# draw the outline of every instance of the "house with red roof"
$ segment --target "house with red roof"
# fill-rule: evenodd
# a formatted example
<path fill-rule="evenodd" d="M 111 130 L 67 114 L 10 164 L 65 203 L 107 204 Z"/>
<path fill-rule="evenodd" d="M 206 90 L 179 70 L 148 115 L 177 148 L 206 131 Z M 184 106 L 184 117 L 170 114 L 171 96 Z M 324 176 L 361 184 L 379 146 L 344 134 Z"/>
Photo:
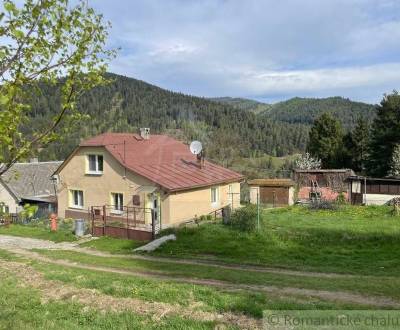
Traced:
<path fill-rule="evenodd" d="M 240 202 L 240 182 L 244 179 L 242 175 L 206 160 L 200 160 L 190 152 L 189 146 L 166 135 L 150 135 L 149 130 L 141 130 L 141 134 L 121 133 L 105 133 L 82 142 L 55 172 L 58 182 L 57 194 L 59 218 L 86 218 L 93 212 L 97 214 L 109 212 L 109 221 L 126 220 L 126 227 L 131 226 L 130 219 L 135 218 L 134 227 L 138 224 L 147 225 L 155 217 L 162 227 L 178 224 L 213 212 L 227 205 L 237 208 Z"/>

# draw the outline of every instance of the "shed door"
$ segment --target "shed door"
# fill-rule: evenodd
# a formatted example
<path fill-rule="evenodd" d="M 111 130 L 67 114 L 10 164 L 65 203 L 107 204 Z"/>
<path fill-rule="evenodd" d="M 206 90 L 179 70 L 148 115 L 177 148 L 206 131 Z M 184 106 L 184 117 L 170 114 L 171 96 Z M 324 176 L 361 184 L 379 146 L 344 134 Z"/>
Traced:
<path fill-rule="evenodd" d="M 288 197 L 288 192 L 289 192 L 288 188 L 280 187 L 260 187 L 260 203 L 262 204 L 280 206 L 284 205 L 288 205 L 289 195 Z"/>

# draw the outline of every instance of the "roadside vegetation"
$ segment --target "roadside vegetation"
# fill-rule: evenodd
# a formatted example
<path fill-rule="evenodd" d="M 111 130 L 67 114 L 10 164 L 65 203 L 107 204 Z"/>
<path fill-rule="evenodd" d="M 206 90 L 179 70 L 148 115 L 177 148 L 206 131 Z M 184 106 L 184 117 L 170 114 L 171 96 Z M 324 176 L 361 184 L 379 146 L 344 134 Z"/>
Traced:
<path fill-rule="evenodd" d="M 11 224 L 8 226 L 0 226 L 0 234 L 6 235 L 26 237 L 48 240 L 58 243 L 61 242 L 70 242 L 78 240 L 72 232 L 72 226 L 68 225 L 60 225 L 58 230 L 55 232 L 51 232 L 48 224 L 44 221 L 39 221 L 37 222 L 33 222 L 29 224 Z"/>

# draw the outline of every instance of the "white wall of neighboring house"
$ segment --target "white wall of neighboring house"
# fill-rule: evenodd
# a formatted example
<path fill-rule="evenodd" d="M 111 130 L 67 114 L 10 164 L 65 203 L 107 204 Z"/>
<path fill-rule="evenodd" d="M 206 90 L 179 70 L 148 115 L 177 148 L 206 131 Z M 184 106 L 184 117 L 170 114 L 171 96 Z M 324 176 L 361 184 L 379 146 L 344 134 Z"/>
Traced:
<path fill-rule="evenodd" d="M 250 193 L 250 203 L 255 204 L 257 204 L 257 200 L 259 197 L 259 192 L 260 194 L 259 187 L 260 186 L 251 186 L 249 187 Z"/>
<path fill-rule="evenodd" d="M 396 195 L 380 194 L 365 194 L 367 195 L 363 198 L 366 198 L 366 204 L 369 205 L 383 205 L 387 202 L 394 198 L 399 197 L 400 197 L 400 195 Z"/>
<path fill-rule="evenodd" d="M 14 197 L 4 185 L 0 181 L 0 202 L 5 203 L 6 206 L 8 206 L 10 214 L 11 213 L 16 213 L 20 211 L 20 207 Z"/>

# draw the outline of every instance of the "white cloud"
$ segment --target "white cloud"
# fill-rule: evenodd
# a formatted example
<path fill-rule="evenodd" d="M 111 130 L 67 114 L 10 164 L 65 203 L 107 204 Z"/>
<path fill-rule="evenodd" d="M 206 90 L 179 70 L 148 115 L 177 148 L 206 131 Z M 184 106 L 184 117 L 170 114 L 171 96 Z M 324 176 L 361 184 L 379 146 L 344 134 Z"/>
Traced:
<path fill-rule="evenodd" d="M 289 93 L 296 92 L 309 92 L 321 90 L 334 90 L 352 88 L 361 88 L 377 86 L 384 84 L 390 83 L 396 86 L 400 85 L 400 62 L 398 63 L 391 63 L 360 67 L 339 68 L 310 70 L 301 70 L 268 72 L 253 72 L 243 74 L 235 83 L 243 89 L 247 89 L 248 93 L 256 94 L 280 92 L 285 91 Z"/>
<path fill-rule="evenodd" d="M 222 95 L 281 98 L 297 95 L 319 96 L 337 93 L 365 100 L 379 100 L 383 92 L 400 87 L 400 79 L 396 77 L 399 71 L 400 35 L 400 1 L 396 0 L 266 0 L 228 1 L 206 0 L 202 1 L 160 0 L 122 0 L 110 2 L 104 0 L 92 3 L 112 21 L 113 27 L 110 37 L 110 45 L 122 47 L 122 53 L 112 64 L 111 69 L 116 72 L 154 83 L 166 88 L 197 95 L 211 96 Z"/>

